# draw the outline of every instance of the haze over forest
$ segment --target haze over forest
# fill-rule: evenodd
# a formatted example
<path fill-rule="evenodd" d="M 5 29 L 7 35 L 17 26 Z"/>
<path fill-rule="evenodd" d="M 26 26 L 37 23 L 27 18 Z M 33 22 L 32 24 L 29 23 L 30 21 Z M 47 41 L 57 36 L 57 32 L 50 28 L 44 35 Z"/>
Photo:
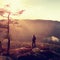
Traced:
<path fill-rule="evenodd" d="M 17 44 L 23 42 L 31 43 L 33 34 L 35 34 L 37 39 L 37 42 L 46 42 L 46 40 L 43 40 L 48 37 L 54 36 L 58 38 L 58 40 L 55 40 L 55 41 L 60 43 L 60 22 L 48 20 L 11 20 L 10 23 L 10 32 L 9 30 L 11 42 L 12 44 L 16 43 Z M 4 41 L 3 42 L 3 43 L 7 43 L 7 20 L 0 20 L 0 40 Z M 54 43 L 54 40 L 53 41 Z M 49 42 L 49 41 L 48 40 L 48 42 Z"/>

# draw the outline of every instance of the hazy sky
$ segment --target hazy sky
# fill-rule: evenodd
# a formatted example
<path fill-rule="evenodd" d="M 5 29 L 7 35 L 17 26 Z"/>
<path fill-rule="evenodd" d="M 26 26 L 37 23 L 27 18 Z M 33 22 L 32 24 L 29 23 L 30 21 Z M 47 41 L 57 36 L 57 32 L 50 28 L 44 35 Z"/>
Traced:
<path fill-rule="evenodd" d="M 10 15 L 12 16 L 12 18 L 16 18 L 29 19 L 45 19 L 52 20 L 56 20 L 60 21 L 60 0 L 0 0 L 0 8 L 4 8 L 12 11 L 13 12 L 15 12 L 19 10 L 23 10 L 21 9 L 25 10 L 22 15 L 18 16 L 20 15 L 14 17 L 15 16 Z M 8 7 L 3 6 L 7 4 L 11 5 L 10 6 L 10 8 Z"/>

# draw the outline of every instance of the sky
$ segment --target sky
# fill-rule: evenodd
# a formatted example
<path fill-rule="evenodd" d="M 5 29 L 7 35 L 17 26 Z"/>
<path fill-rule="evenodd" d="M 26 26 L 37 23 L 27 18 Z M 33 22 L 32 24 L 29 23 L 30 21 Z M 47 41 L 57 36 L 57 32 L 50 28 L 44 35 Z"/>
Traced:
<path fill-rule="evenodd" d="M 14 13 L 15 13 L 21 10 L 25 10 L 21 15 L 13 16 L 12 13 L 10 17 L 12 18 L 21 19 L 42 19 L 49 20 L 60 21 L 60 0 L 0 0 L 0 8 L 3 8 Z M 10 7 L 6 7 L 7 3 L 9 6 Z M 2 17 L 0 16 L 0 18 L 4 18 Z M 4 15 L 7 16 L 7 14 Z"/>

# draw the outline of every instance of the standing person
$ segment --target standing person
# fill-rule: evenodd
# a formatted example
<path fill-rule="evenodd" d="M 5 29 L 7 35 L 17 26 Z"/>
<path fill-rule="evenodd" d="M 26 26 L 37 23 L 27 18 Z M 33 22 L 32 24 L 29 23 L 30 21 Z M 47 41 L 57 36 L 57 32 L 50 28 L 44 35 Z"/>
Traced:
<path fill-rule="evenodd" d="M 2 44 L 0 40 L 0 56 L 2 52 Z"/>
<path fill-rule="evenodd" d="M 36 46 L 36 37 L 37 36 L 33 35 L 32 40 L 32 48 L 35 48 Z"/>

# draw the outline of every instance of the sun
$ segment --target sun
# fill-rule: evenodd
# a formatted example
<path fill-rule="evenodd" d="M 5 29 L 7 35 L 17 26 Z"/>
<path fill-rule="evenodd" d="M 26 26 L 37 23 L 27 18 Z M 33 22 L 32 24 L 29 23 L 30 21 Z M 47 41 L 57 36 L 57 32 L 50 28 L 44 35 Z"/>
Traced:
<path fill-rule="evenodd" d="M 14 13 L 22 9 L 23 9 L 23 5 L 21 1 L 22 0 L 4 0 L 5 5 L 7 5 L 6 8 L 8 10 Z M 8 7 L 8 5 L 9 5 L 9 6 Z"/>

